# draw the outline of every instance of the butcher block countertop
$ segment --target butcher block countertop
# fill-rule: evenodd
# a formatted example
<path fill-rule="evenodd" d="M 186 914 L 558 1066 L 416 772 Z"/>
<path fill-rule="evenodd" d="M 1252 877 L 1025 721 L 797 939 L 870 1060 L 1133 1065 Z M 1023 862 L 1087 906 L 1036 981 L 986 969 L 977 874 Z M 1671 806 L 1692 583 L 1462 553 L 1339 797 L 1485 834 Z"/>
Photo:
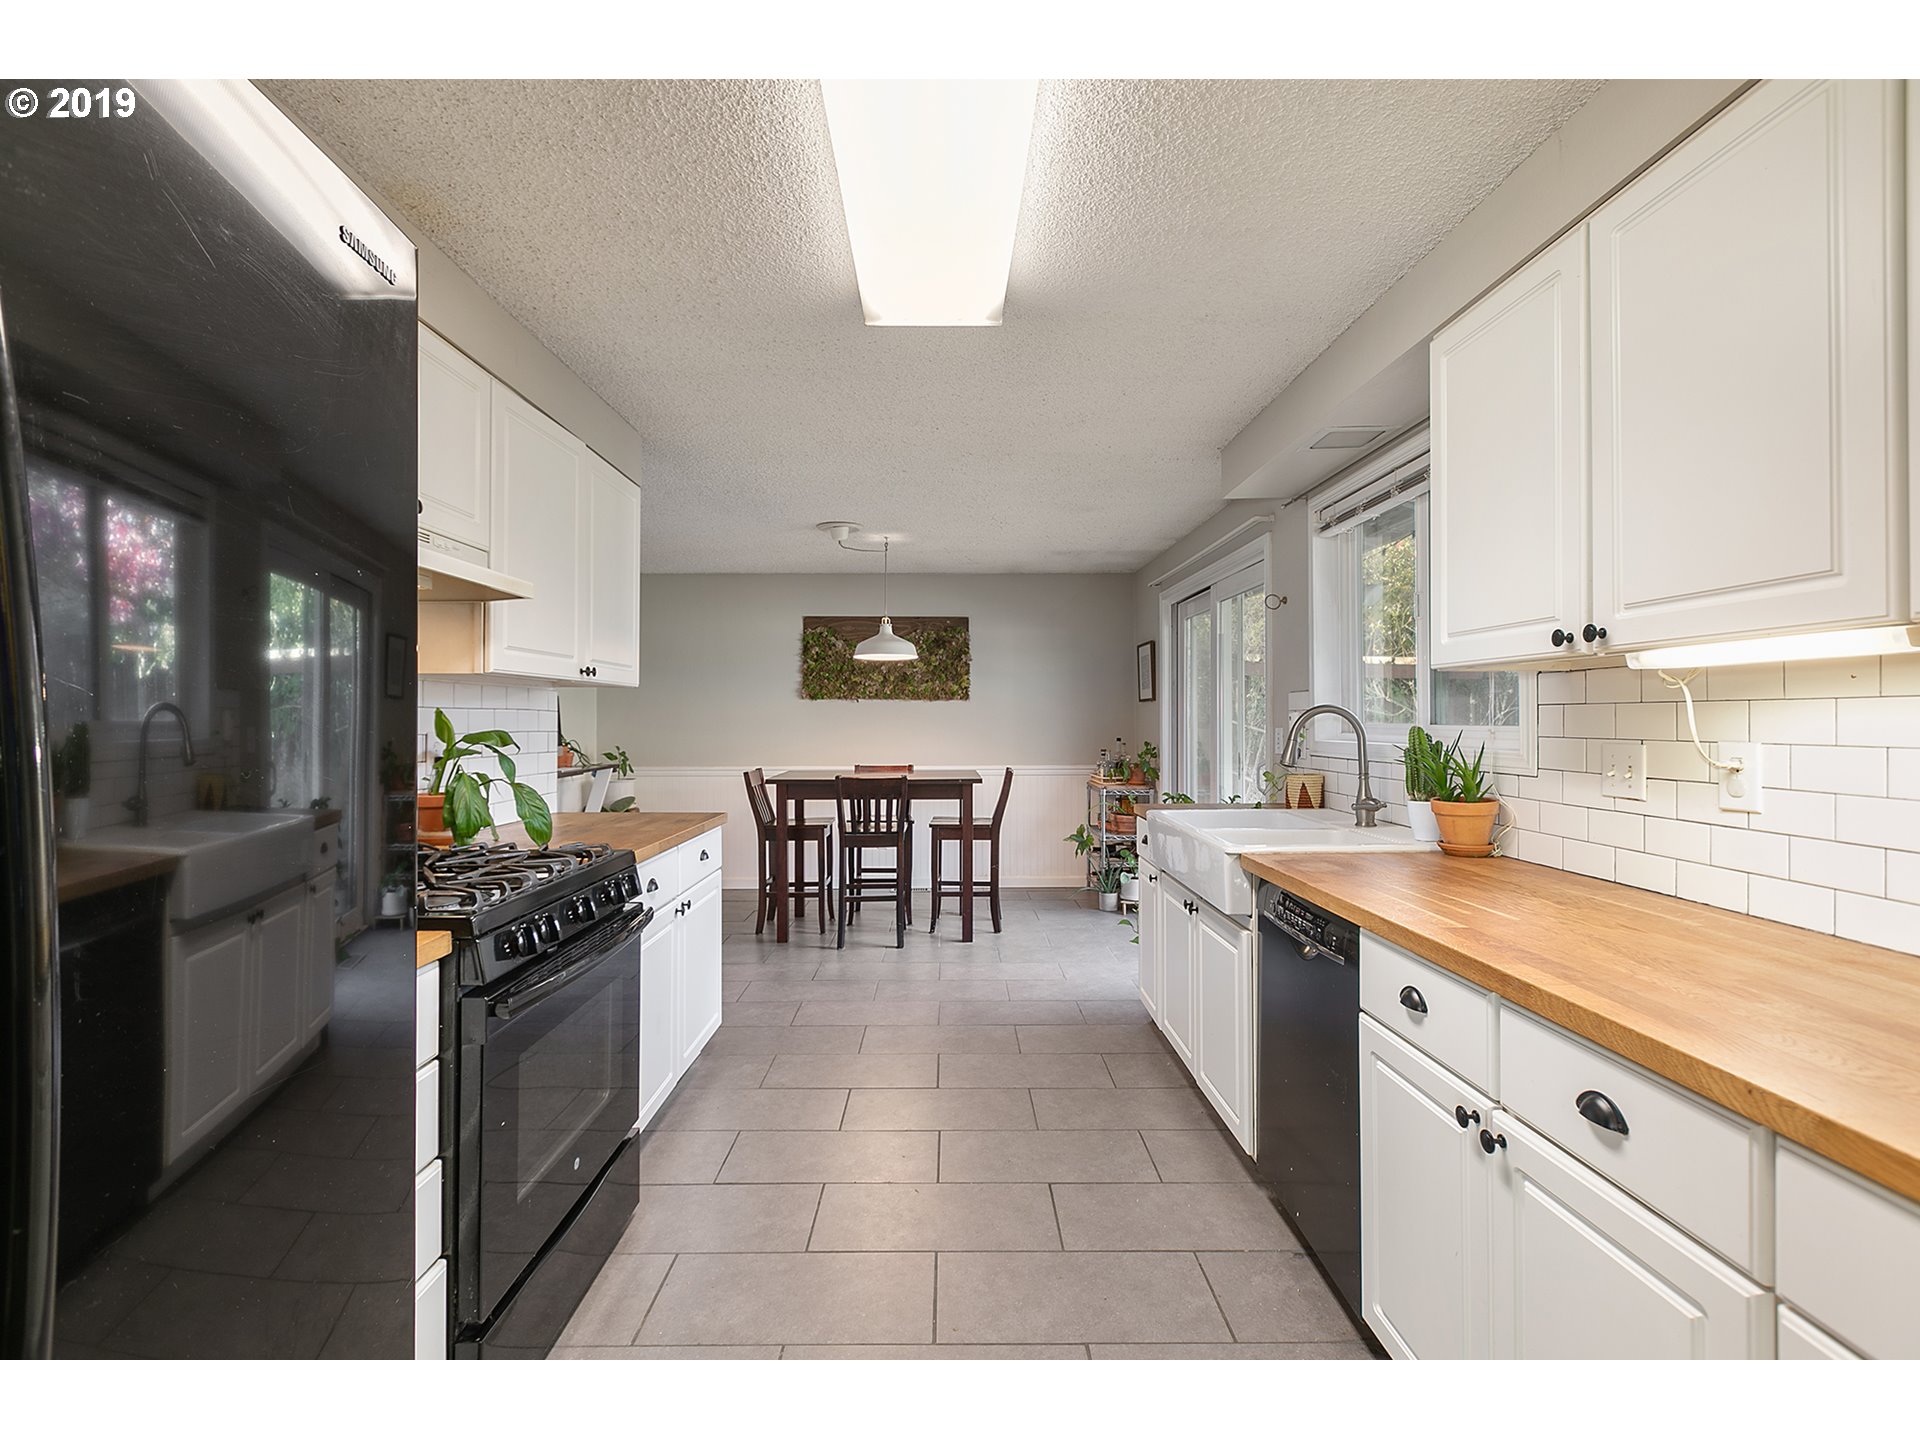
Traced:
<path fill-rule="evenodd" d="M 1242 867 L 1475 984 L 1900 1193 L 1920 1201 L 1920 958 L 1509 859 L 1460 859 L 1437 854 L 1266 854 L 1244 855 Z"/>
<path fill-rule="evenodd" d="M 453 942 L 452 933 L 445 931 L 416 931 L 416 969 L 423 968 L 436 962 L 451 953 Z"/>
<path fill-rule="evenodd" d="M 177 856 L 153 851 L 98 849 L 63 845 L 58 848 L 56 859 L 57 899 L 63 904 L 152 878 L 170 874 L 177 865 Z"/>
<path fill-rule="evenodd" d="M 631 812 L 569 813 L 554 814 L 553 844 L 598 843 L 632 851 L 636 862 L 645 861 L 723 825 L 727 817 L 723 812 Z M 501 825 L 500 837 L 503 842 L 531 844 L 522 825 Z"/>

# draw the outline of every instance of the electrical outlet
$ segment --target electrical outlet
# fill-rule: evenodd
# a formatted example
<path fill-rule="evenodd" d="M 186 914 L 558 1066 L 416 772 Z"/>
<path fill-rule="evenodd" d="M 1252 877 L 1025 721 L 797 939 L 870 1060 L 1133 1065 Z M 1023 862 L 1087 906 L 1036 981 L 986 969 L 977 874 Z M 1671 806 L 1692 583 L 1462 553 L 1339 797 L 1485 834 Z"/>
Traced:
<path fill-rule="evenodd" d="M 1714 747 L 1717 759 L 1725 764 L 1740 764 L 1740 770 L 1715 770 L 1719 791 L 1719 805 L 1722 810 L 1749 813 L 1761 813 L 1763 792 L 1762 749 L 1761 744 L 1750 742 L 1721 742 Z"/>
<path fill-rule="evenodd" d="M 1600 790 L 1603 796 L 1626 799 L 1644 802 L 1646 798 L 1646 747 L 1643 741 L 1609 741 L 1602 745 L 1603 763 Z"/>

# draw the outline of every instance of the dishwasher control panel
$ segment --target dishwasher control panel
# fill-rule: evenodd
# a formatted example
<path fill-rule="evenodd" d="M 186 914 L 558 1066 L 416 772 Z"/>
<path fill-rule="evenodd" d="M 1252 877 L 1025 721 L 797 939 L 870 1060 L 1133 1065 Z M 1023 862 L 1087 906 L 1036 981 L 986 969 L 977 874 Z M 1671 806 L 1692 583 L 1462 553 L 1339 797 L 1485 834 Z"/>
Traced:
<path fill-rule="evenodd" d="M 1260 911 L 1261 917 L 1291 939 L 1330 953 L 1350 963 L 1357 961 L 1359 931 L 1356 924 L 1275 886 L 1262 886 Z"/>

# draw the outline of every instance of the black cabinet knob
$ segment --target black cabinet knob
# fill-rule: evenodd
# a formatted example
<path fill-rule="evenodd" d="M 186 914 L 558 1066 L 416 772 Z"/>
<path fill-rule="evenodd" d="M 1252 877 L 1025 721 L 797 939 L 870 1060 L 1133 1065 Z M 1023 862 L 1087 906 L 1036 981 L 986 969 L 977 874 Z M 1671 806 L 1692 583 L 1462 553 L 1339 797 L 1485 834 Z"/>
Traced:
<path fill-rule="evenodd" d="M 1418 1014 L 1429 1014 L 1429 1008 L 1420 991 L 1412 985 L 1402 987 L 1399 993 L 1399 1003 L 1410 1012 Z"/>
<path fill-rule="evenodd" d="M 1551 633 L 1551 643 L 1554 648 L 1571 645 L 1576 637 L 1573 632 L 1556 628 Z"/>
<path fill-rule="evenodd" d="M 1629 1132 L 1628 1126 L 1620 1109 L 1608 1096 L 1595 1090 L 1582 1091 L 1576 1099 L 1576 1109 L 1580 1115 L 1594 1125 L 1625 1137 Z"/>
<path fill-rule="evenodd" d="M 1582 630 L 1582 638 L 1589 643 L 1605 639 L 1608 631 L 1603 627 L 1597 627 L 1589 621 Z"/>
<path fill-rule="evenodd" d="M 1468 1129 L 1473 1125 L 1479 1123 L 1481 1116 L 1477 1110 L 1468 1111 L 1464 1106 L 1457 1105 L 1454 1109 L 1454 1116 L 1459 1127 L 1464 1130 Z"/>
<path fill-rule="evenodd" d="M 1503 1149 L 1507 1147 L 1507 1141 L 1504 1135 L 1496 1135 L 1483 1128 L 1479 1133 L 1479 1142 L 1483 1151 L 1489 1155 L 1493 1154 L 1496 1149 Z"/>

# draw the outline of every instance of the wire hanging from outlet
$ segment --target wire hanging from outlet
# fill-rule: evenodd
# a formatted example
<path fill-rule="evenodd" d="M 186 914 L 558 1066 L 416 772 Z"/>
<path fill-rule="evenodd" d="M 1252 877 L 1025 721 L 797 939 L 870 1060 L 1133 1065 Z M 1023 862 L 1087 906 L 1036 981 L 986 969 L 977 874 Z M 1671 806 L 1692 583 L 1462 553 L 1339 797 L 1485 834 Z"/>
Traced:
<path fill-rule="evenodd" d="M 1705 763 L 1711 768 L 1736 774 L 1744 770 L 1745 764 L 1741 761 L 1724 762 L 1716 759 L 1709 753 L 1699 737 L 1693 699 L 1689 685 L 1701 672 L 1696 668 L 1677 677 L 1665 671 L 1656 672 L 1667 688 L 1678 689 L 1683 697 L 1691 741 Z"/>

